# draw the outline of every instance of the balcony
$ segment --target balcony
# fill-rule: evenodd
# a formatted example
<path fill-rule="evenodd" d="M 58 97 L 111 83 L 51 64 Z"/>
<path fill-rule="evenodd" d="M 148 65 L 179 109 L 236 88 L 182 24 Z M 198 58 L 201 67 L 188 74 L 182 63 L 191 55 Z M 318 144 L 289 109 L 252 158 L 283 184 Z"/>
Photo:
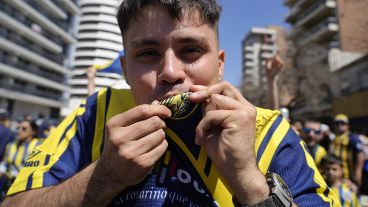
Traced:
<path fill-rule="evenodd" d="M 288 15 L 286 16 L 285 21 L 294 24 L 298 19 L 298 14 L 311 4 L 313 3 L 313 1 L 305 0 L 298 0 L 291 8 L 290 6 L 290 11 Z"/>
<path fill-rule="evenodd" d="M 67 19 L 67 14 L 56 5 L 53 2 L 49 1 L 34 1 L 36 2 L 46 10 L 56 17 L 62 19 Z"/>
<path fill-rule="evenodd" d="M 47 18 L 38 11 L 33 8 L 29 5 L 22 1 L 6 0 L 4 0 L 4 1 L 21 11 L 29 18 L 33 20 L 44 28 L 46 29 L 53 34 L 59 36 L 63 39 L 64 42 L 71 44 L 73 43 L 73 44 L 77 42 L 76 39 L 64 31 L 64 30 L 54 23 Z"/>
<path fill-rule="evenodd" d="M 298 20 L 294 26 L 295 27 L 301 27 L 307 25 L 314 25 L 314 24 L 327 16 L 329 16 L 334 15 L 334 11 L 336 7 L 336 1 L 334 0 L 320 0 L 313 4 L 307 9 L 301 12 L 298 16 L 299 22 Z"/>
<path fill-rule="evenodd" d="M 0 24 L 4 25 L 9 29 L 13 30 L 14 31 L 33 42 L 40 45 L 46 49 L 54 53 L 58 53 L 62 52 L 62 47 L 47 39 L 41 35 L 33 31 L 16 20 L 11 17 L 0 11 L 0 19 L 2 19 L 1 23 Z"/>
<path fill-rule="evenodd" d="M 80 12 L 79 8 L 78 7 L 75 3 L 72 2 L 74 1 L 66 0 L 59 0 L 60 3 L 63 4 L 64 7 L 70 12 L 74 15 L 78 15 Z"/>
<path fill-rule="evenodd" d="M 291 6 L 295 5 L 296 1 L 297 2 L 301 0 L 284 0 L 284 5 L 288 6 L 289 7 L 293 7 Z"/>
<path fill-rule="evenodd" d="M 117 21 L 115 16 L 113 15 L 100 14 L 96 15 L 89 14 L 80 17 L 79 21 L 81 25 L 85 24 L 87 22 L 103 22 L 115 25 L 117 25 Z"/>
<path fill-rule="evenodd" d="M 23 81 L 39 85 L 45 87 L 60 91 L 68 91 L 69 89 L 68 87 L 62 84 L 61 85 L 59 81 L 52 80 L 49 76 L 43 77 L 45 76 L 40 76 L 36 73 L 35 72 L 35 68 L 26 66 L 27 67 L 20 67 L 19 69 L 10 65 L 0 63 L 0 73 L 10 77 L 16 78 Z M 4 62 L 8 62 L 5 58 Z M 20 64 L 17 65 L 21 66 Z"/>
<path fill-rule="evenodd" d="M 2 50 L 12 54 L 23 59 L 40 66 L 48 69 L 56 71 L 62 74 L 68 74 L 71 72 L 66 68 L 65 68 L 61 65 L 55 63 L 36 53 L 31 49 L 26 49 L 8 40 L 1 37 L 0 38 L 0 47 Z M 18 40 L 18 39 L 17 35 L 14 35 L 14 40 L 21 41 L 23 40 Z M 37 49 L 36 45 L 33 49 Z"/>
<path fill-rule="evenodd" d="M 299 44 L 300 46 L 304 46 L 312 42 L 320 42 L 325 41 L 335 34 L 338 31 L 339 27 L 337 23 L 337 19 L 334 17 L 330 17 L 325 20 L 308 30 L 302 35 L 300 36 L 299 40 Z"/>
<path fill-rule="evenodd" d="M 60 99 L 61 95 L 58 95 L 58 100 L 54 100 L 49 98 L 41 97 L 31 93 L 27 93 L 25 92 L 23 87 L 19 86 L 10 86 L 1 82 L 0 83 L 0 97 L 3 97 L 8 99 L 17 100 L 25 102 L 30 103 L 51 107 L 61 108 L 63 105 L 62 101 Z"/>

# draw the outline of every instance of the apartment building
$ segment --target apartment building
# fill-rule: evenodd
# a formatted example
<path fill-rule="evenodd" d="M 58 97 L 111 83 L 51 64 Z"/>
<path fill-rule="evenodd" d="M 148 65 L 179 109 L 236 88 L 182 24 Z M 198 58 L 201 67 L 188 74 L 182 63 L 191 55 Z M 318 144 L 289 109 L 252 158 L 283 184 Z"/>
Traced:
<path fill-rule="evenodd" d="M 48 1 L 28 0 L 21 1 L 7 0 L 2 0 L 0 4 L 0 108 L 6 108 L 13 118 L 18 118 L 27 113 L 35 116 L 39 113 L 56 118 L 59 116 L 60 110 L 66 102 L 67 95 L 69 88 L 66 82 L 67 76 L 71 74 L 71 55 L 72 47 L 76 42 L 76 38 L 73 32 L 73 28 L 75 21 L 75 17 L 80 12 L 75 0 L 52 0 Z"/>
<path fill-rule="evenodd" d="M 264 68 L 266 60 L 273 57 L 278 51 L 286 51 L 287 46 L 282 28 L 275 26 L 269 26 L 264 28 L 262 27 L 252 27 L 245 37 L 242 42 L 243 85 L 244 92 L 247 94 L 247 99 L 253 103 L 259 106 L 266 106 L 266 99 L 265 95 L 267 88 L 267 83 L 266 72 Z"/>
<path fill-rule="evenodd" d="M 331 73 L 338 83 L 335 87 L 337 94 L 332 104 L 332 113 L 346 112 L 352 118 L 361 119 L 365 117 L 368 121 L 368 111 L 364 101 L 367 96 L 368 86 L 366 82 L 368 67 L 367 63 L 368 49 L 368 0 L 285 0 L 284 4 L 290 8 L 290 10 L 285 20 L 291 24 L 290 38 L 294 39 L 299 47 L 308 47 L 309 45 L 316 44 L 323 47 L 325 51 L 321 53 L 319 58 L 315 60 L 327 64 Z"/>
<path fill-rule="evenodd" d="M 86 73 L 87 69 L 93 65 L 104 65 L 108 62 L 118 57 L 119 53 L 123 48 L 122 39 L 116 18 L 116 12 L 121 0 L 106 0 L 102 1 L 98 0 L 80 0 L 79 3 L 81 14 L 79 18 L 78 31 L 78 38 L 76 46 L 76 50 L 74 56 L 74 62 L 72 74 L 70 81 L 71 92 L 68 106 L 62 112 L 63 116 L 71 112 L 70 111 L 78 106 L 82 100 L 86 98 L 88 94 L 87 86 L 88 82 Z M 114 86 L 122 88 L 127 88 L 128 86 L 123 79 L 122 75 L 114 73 L 105 73 L 97 72 L 95 80 L 96 90 L 97 91 L 105 87 Z"/>
<path fill-rule="evenodd" d="M 368 25 L 367 18 L 368 2 L 365 0 L 351 0 L 347 1 L 343 0 L 286 0 L 284 4 L 291 9 L 285 20 L 292 25 L 290 36 L 296 41 L 299 46 L 304 47 L 313 44 L 318 44 L 324 47 L 326 51 L 319 60 L 323 60 L 331 66 L 331 70 L 335 70 L 342 66 L 337 63 L 332 63 L 334 57 L 353 60 L 358 57 L 360 53 L 368 52 Z"/>

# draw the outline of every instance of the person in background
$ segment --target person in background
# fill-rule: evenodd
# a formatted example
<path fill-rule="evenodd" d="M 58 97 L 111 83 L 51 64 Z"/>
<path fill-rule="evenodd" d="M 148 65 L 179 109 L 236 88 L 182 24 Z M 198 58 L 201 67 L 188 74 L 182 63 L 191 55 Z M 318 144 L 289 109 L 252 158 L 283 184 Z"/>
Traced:
<path fill-rule="evenodd" d="M 0 109 L 0 160 L 3 160 L 4 155 L 6 147 L 6 146 L 9 142 L 13 141 L 15 136 L 13 132 L 10 130 L 9 125 L 8 114 L 6 110 L 4 109 Z"/>
<path fill-rule="evenodd" d="M 305 142 L 317 166 L 320 170 L 320 164 L 323 158 L 327 155 L 327 151 L 319 144 L 322 138 L 321 127 L 321 123 L 315 120 L 309 119 L 305 121 L 304 122 L 303 127 L 301 131 L 301 136 L 302 138 Z"/>
<path fill-rule="evenodd" d="M 359 135 L 354 133 L 350 132 L 349 127 L 349 121 L 348 117 L 344 114 L 337 114 L 334 119 L 335 131 L 336 136 L 335 140 L 331 143 L 329 151 L 332 154 L 342 161 L 343 171 L 343 177 L 352 181 L 359 188 L 362 182 L 362 174 L 364 162 L 364 155 L 360 138 L 359 140 Z"/>
<path fill-rule="evenodd" d="M 33 116 L 30 114 L 27 113 L 23 115 L 23 119 L 20 121 L 24 120 L 22 121 L 32 121 L 33 120 Z"/>
<path fill-rule="evenodd" d="M 332 141 L 334 140 L 336 136 L 335 135 L 330 129 L 330 127 L 326 124 L 321 123 L 322 140 L 320 141 L 320 145 L 326 149 L 328 150 Z"/>
<path fill-rule="evenodd" d="M 365 156 L 365 160 L 363 169 L 362 178 L 362 184 L 360 190 L 360 199 L 363 206 L 368 206 L 368 137 L 364 134 L 363 133 L 360 137 L 363 147 L 363 151 Z"/>
<path fill-rule="evenodd" d="M 0 184 L 0 196 L 2 201 L 4 199 L 7 191 L 13 181 L 18 174 L 23 165 L 27 165 L 26 160 L 28 156 L 35 148 L 37 146 L 42 142 L 36 137 L 37 133 L 37 127 L 36 123 L 32 121 L 28 121 L 24 120 L 19 125 L 18 131 L 16 137 L 14 141 L 7 144 L 5 153 L 3 158 L 0 164 L 0 175 L 1 179 Z M 35 163 L 27 163 L 30 165 Z"/>
<path fill-rule="evenodd" d="M 291 126 L 294 131 L 300 136 L 302 131 L 303 125 L 302 121 L 298 119 L 291 119 Z"/>
<path fill-rule="evenodd" d="M 350 188 L 350 181 L 343 178 L 343 169 L 341 160 L 332 155 L 327 155 L 324 159 L 323 174 L 325 178 L 327 183 L 338 196 L 340 200 L 342 207 L 359 207 L 361 206 L 359 202 L 359 200 L 356 193 L 351 189 Z"/>
<path fill-rule="evenodd" d="M 45 116 L 42 112 L 40 113 L 39 113 L 35 122 L 36 123 L 38 127 L 37 131 L 38 131 L 37 137 L 43 139 L 41 138 L 46 138 L 48 136 L 50 128 L 49 124 L 49 120 L 45 118 Z"/>

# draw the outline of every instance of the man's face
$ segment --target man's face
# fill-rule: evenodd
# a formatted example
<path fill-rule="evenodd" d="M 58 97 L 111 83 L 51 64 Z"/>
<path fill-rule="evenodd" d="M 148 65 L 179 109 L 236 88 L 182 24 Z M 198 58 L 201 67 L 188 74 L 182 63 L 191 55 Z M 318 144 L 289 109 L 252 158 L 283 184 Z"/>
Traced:
<path fill-rule="evenodd" d="M 210 25 L 202 23 L 197 13 L 193 12 L 185 15 L 181 21 L 171 18 L 166 9 L 155 5 L 151 5 L 144 8 L 141 15 L 130 21 L 129 27 L 124 35 L 125 57 L 121 59 L 123 66 L 126 79 L 130 86 L 136 104 L 150 103 L 154 100 L 161 100 L 170 96 L 175 95 L 181 92 L 187 92 L 192 85 L 201 85 L 208 86 L 219 82 L 223 77 L 224 52 L 218 50 L 218 38 L 215 30 Z"/>
<path fill-rule="evenodd" d="M 324 173 L 326 180 L 329 184 L 329 185 L 333 184 L 334 181 L 341 180 L 343 175 L 342 168 L 340 165 L 331 163 L 329 163 L 325 165 L 324 169 Z"/>
<path fill-rule="evenodd" d="M 32 137 L 34 135 L 34 131 L 33 131 L 31 126 L 29 122 L 27 121 L 22 121 L 19 125 L 17 135 L 17 139 L 21 141 L 23 141 L 27 139 Z"/>
<path fill-rule="evenodd" d="M 336 133 L 338 134 L 342 134 L 348 131 L 349 130 L 349 126 L 348 123 L 344 122 L 345 121 L 336 120 L 334 123 Z"/>
<path fill-rule="evenodd" d="M 310 121 L 306 121 L 308 122 L 305 122 L 304 126 L 302 129 L 302 134 L 301 132 L 302 138 L 308 143 L 306 144 L 310 144 L 314 145 L 321 141 L 322 137 L 321 128 L 321 124 L 318 122 Z"/>

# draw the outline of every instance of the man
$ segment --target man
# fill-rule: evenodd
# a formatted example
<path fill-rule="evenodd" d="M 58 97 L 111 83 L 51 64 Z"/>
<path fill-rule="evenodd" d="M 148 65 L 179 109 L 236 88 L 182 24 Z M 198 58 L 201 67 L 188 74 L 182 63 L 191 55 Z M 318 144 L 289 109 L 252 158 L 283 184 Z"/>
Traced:
<path fill-rule="evenodd" d="M 355 183 L 359 187 L 362 182 L 362 172 L 364 164 L 364 155 L 361 141 L 358 135 L 349 131 L 349 121 L 348 117 L 344 114 L 337 114 L 334 119 L 335 131 L 336 137 L 332 143 L 330 148 L 330 152 L 335 156 L 341 160 L 342 160 L 343 171 L 343 175 L 345 179 L 349 179 Z"/>
<path fill-rule="evenodd" d="M 343 207 L 359 207 L 361 206 L 359 202 L 359 200 L 355 192 L 351 189 L 350 190 L 349 180 L 344 180 L 343 177 L 343 171 L 342 164 L 341 160 L 338 159 L 332 155 L 327 155 L 324 159 L 323 174 L 325 175 L 326 181 L 327 183 L 338 196 Z"/>
<path fill-rule="evenodd" d="M 5 153 L 3 158 L 0 163 L 0 175 L 1 179 L 0 186 L 0 200 L 4 199 L 7 191 L 22 167 L 25 163 L 27 157 L 33 150 L 36 146 L 40 144 L 40 140 L 36 136 L 38 131 L 37 128 L 38 128 L 37 124 L 33 120 L 32 122 L 24 120 L 19 125 L 19 126 L 16 138 L 14 141 L 7 144 Z"/>
<path fill-rule="evenodd" d="M 317 121 L 310 119 L 304 121 L 304 126 L 301 131 L 301 136 L 302 138 L 305 142 L 318 168 L 319 167 L 320 169 L 320 164 L 323 158 L 327 155 L 327 151 L 319 144 L 322 138 L 321 127 L 321 123 Z"/>
<path fill-rule="evenodd" d="M 11 197 L 6 200 L 8 205 L 88 206 L 233 206 L 232 196 L 239 205 L 250 205 L 269 201 L 270 189 L 264 175 L 268 170 L 280 174 L 290 186 L 296 205 L 330 206 L 337 204 L 311 159 L 306 150 L 289 127 L 288 123 L 276 112 L 256 108 L 244 99 L 236 88 L 226 82 L 222 82 L 225 53 L 219 49 L 217 27 L 220 9 L 215 0 L 146 1 L 138 0 L 127 0 L 122 3 L 117 16 L 124 41 L 125 56 L 121 60 L 124 70 L 124 75 L 131 88 L 131 92 L 111 89 L 104 90 L 94 95 L 62 123 L 36 151 L 29 161 L 39 161 L 39 166 L 25 168 L 8 193 Z M 189 97 L 192 102 L 200 103 L 203 108 L 203 116 L 201 107 L 196 107 L 194 113 L 180 119 L 172 119 L 170 110 L 157 102 L 186 91 L 196 92 Z M 188 124 L 186 119 L 198 121 L 198 124 Z"/>
<path fill-rule="evenodd" d="M 14 133 L 9 129 L 8 122 L 8 114 L 6 110 L 4 109 L 0 109 L 0 160 L 2 160 L 5 152 L 6 146 L 8 143 L 14 140 Z"/>

